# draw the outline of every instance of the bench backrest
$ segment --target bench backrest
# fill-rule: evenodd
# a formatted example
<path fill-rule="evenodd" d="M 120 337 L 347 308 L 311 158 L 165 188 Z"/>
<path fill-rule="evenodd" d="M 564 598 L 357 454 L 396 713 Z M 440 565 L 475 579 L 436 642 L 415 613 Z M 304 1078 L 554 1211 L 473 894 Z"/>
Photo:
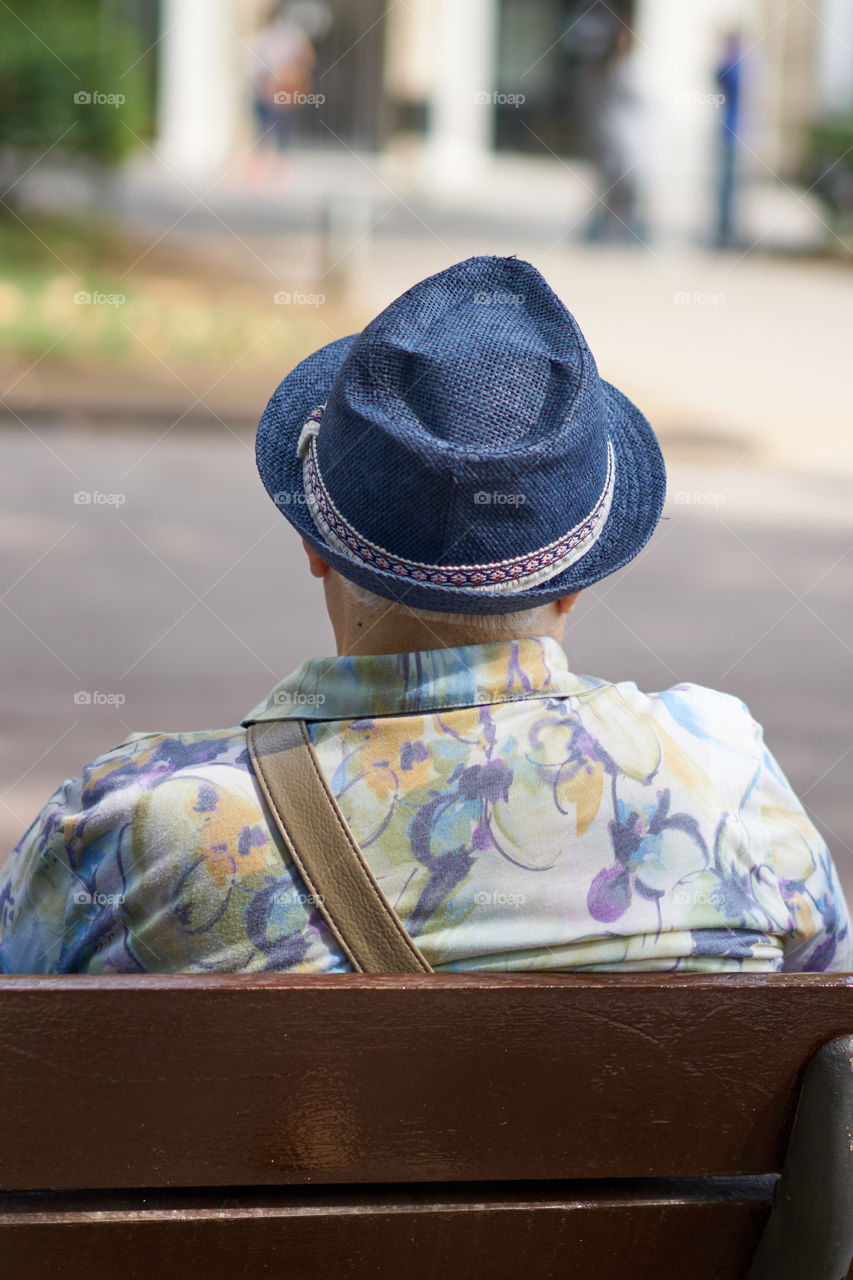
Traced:
<path fill-rule="evenodd" d="M 822 1044 L 853 1033 L 853 976 L 772 976 L 554 975 L 383 977 L 272 976 L 3 978 L 0 982 L 0 1252 L 28 1280 L 51 1276 L 149 1276 L 171 1263 L 185 1277 L 332 1276 L 647 1276 L 656 1280 L 745 1276 L 769 1215 L 772 1179 L 782 1168 L 805 1065 Z"/>

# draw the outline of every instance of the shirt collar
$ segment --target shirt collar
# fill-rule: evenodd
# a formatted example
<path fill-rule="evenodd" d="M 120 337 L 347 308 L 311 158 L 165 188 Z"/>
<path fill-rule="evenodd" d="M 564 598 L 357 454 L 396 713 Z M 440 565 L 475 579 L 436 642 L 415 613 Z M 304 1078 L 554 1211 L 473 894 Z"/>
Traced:
<path fill-rule="evenodd" d="M 553 638 L 545 637 L 399 654 L 310 659 L 277 684 L 264 701 L 247 715 L 242 724 L 285 718 L 316 720 L 348 720 L 380 716 L 421 714 L 455 708 L 588 692 L 588 682 L 569 673 L 566 653 Z"/>

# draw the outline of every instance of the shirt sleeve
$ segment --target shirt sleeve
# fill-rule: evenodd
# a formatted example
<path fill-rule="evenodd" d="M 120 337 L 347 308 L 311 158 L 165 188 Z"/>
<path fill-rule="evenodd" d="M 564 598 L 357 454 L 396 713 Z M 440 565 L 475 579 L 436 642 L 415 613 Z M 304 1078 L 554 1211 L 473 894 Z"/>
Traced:
<path fill-rule="evenodd" d="M 63 962 L 76 891 L 82 893 L 82 882 L 75 873 L 75 854 L 77 827 L 82 811 L 80 777 L 62 783 L 22 838 L 0 871 L 0 972 L 8 974 L 46 974 L 64 972 Z"/>
<path fill-rule="evenodd" d="M 810 819 L 779 765 L 764 742 L 762 727 L 753 721 L 759 753 L 759 764 L 750 807 L 760 823 L 761 861 L 775 878 L 783 910 L 781 925 L 784 951 L 783 972 L 850 972 L 853 968 L 853 949 L 848 908 L 833 859 L 824 840 Z"/>

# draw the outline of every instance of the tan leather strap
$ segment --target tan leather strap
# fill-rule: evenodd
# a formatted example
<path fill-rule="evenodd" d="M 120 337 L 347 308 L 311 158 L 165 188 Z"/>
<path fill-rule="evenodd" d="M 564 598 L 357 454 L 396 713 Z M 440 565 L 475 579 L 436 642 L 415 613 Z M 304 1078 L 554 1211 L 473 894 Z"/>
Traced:
<path fill-rule="evenodd" d="M 304 720 L 285 719 L 252 724 L 246 729 L 250 758 L 266 801 L 282 837 L 317 906 L 356 971 L 373 973 L 433 972 L 387 902 L 324 779 Z"/>

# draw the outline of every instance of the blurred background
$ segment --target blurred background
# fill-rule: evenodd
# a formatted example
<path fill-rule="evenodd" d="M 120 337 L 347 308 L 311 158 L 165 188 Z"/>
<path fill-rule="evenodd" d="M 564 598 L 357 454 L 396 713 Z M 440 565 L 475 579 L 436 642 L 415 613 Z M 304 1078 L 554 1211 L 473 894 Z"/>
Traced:
<path fill-rule="evenodd" d="M 850 380 L 853 277 L 853 0 L 301 0 L 5 0 L 0 11 L 0 368 L 3 714 L 0 744 L 0 859 L 16 842 L 59 783 L 132 732 L 233 726 L 300 660 L 332 651 L 332 635 L 294 534 L 264 494 L 254 470 L 253 428 L 277 382 L 307 353 L 363 324 L 413 282 L 473 253 L 515 253 L 535 263 L 576 316 L 605 376 L 636 400 L 659 432 L 671 476 L 666 515 L 650 545 L 630 567 L 583 594 L 565 639 L 574 669 L 656 690 L 686 680 L 722 688 L 744 698 L 833 852 L 853 900 L 853 439 Z"/>

